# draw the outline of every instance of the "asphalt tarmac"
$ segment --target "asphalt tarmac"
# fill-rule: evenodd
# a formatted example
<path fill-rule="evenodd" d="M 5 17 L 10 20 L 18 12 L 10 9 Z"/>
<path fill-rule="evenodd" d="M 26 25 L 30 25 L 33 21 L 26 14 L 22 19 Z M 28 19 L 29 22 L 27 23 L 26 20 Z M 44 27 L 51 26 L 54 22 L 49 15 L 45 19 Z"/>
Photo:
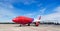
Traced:
<path fill-rule="evenodd" d="M 37 27 L 33 25 L 35 24 L 31 24 L 31 26 L 26 26 L 28 25 L 24 26 L 22 25 L 20 28 L 19 24 L 0 24 L 0 31 L 60 31 L 60 25 L 47 25 L 45 24 L 41 25 L 41 24 Z"/>

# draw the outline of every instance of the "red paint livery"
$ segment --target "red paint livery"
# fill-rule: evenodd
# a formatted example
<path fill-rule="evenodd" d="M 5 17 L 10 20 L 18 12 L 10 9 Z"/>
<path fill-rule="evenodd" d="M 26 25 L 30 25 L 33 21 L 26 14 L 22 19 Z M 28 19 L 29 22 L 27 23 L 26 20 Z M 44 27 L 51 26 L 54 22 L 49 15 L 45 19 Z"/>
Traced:
<path fill-rule="evenodd" d="M 32 18 L 30 18 L 23 16 L 19 16 L 15 18 L 12 20 L 12 21 L 19 24 L 24 24 L 33 23 L 31 22 L 35 19 Z"/>

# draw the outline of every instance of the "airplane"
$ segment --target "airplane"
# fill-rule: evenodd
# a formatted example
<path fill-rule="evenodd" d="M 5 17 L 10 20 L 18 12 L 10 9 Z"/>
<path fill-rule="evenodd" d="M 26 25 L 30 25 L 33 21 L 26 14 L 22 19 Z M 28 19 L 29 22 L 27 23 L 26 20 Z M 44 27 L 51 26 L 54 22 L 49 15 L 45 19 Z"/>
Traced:
<path fill-rule="evenodd" d="M 21 25 L 20 26 L 22 25 L 20 24 L 24 25 L 28 24 L 29 27 L 31 23 L 34 23 L 36 25 L 34 26 L 39 26 L 40 21 L 41 17 L 42 16 L 38 17 L 40 18 L 35 21 L 34 20 L 34 18 L 32 18 L 24 16 L 19 16 L 17 17 L 12 19 L 13 22 Z"/>

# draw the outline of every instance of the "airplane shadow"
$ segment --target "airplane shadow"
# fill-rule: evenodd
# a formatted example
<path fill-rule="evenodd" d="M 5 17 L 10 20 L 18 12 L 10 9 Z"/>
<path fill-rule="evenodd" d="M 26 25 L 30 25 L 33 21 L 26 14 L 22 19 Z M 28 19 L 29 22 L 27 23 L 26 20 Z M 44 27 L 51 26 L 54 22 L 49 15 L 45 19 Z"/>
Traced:
<path fill-rule="evenodd" d="M 19 25 L 13 27 L 38 27 L 33 24 L 29 25 L 31 26 L 26 25 L 22 25 L 21 26 Z"/>

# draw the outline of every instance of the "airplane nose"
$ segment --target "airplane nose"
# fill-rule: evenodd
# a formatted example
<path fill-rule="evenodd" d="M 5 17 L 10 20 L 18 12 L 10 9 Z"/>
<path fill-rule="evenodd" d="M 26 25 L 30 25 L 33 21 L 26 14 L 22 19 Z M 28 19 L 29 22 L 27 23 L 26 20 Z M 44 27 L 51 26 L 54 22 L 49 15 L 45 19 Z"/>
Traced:
<path fill-rule="evenodd" d="M 15 18 L 11 21 L 15 22 L 17 20 Z"/>

